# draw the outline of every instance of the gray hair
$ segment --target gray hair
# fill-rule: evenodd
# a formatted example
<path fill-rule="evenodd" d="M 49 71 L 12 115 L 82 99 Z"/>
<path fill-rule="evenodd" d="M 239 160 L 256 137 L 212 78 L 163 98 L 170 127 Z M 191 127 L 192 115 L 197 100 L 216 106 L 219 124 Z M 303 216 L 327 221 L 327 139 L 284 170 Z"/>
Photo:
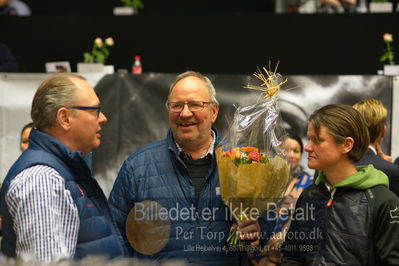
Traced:
<path fill-rule="evenodd" d="M 65 73 L 61 73 L 52 75 L 43 82 L 38 88 L 33 98 L 31 110 L 31 118 L 36 128 L 40 130 L 53 128 L 56 118 L 59 108 L 73 105 L 75 98 L 75 93 L 76 85 L 72 82 L 71 78 L 86 80 L 85 78 L 77 74 Z"/>
<path fill-rule="evenodd" d="M 210 97 L 211 98 L 210 101 L 216 104 L 219 104 L 216 98 L 216 92 L 214 87 L 212 83 L 209 78 L 205 76 L 198 72 L 192 71 L 186 71 L 186 72 L 179 74 L 171 85 L 169 90 L 168 99 L 168 101 L 173 89 L 178 82 L 183 79 L 187 77 L 196 77 L 204 81 L 205 84 L 209 91 Z"/>

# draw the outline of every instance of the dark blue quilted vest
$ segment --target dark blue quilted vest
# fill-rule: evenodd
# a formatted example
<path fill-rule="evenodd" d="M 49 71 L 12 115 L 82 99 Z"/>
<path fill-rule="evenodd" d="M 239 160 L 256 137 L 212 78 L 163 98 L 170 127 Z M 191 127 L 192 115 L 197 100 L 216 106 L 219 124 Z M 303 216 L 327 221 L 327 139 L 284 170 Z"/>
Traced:
<path fill-rule="evenodd" d="M 80 222 L 76 249 L 74 259 L 79 259 L 89 255 L 102 255 L 111 258 L 123 256 L 124 252 L 121 242 L 121 237 L 115 228 L 114 223 L 111 218 L 106 197 L 97 182 L 92 176 L 91 170 L 80 152 L 72 152 L 60 141 L 46 134 L 36 130 L 31 131 L 29 149 L 22 154 L 10 169 L 3 183 L 1 190 L 1 202 L 2 228 L 3 235 L 2 244 L 2 250 L 4 254 L 11 257 L 15 257 L 16 237 L 13 227 L 13 221 L 10 215 L 5 199 L 10 183 L 16 175 L 25 169 L 37 164 L 46 165 L 53 168 L 65 179 L 66 187 L 70 192 L 74 202 L 77 206 Z"/>

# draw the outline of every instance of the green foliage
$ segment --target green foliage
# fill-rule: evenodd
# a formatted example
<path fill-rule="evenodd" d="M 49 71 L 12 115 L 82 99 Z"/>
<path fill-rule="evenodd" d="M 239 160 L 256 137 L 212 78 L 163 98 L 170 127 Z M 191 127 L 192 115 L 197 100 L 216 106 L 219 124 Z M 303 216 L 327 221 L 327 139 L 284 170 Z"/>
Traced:
<path fill-rule="evenodd" d="M 113 40 L 111 44 L 108 44 L 107 41 L 103 42 L 100 38 L 97 38 L 94 42 L 93 47 L 91 53 L 85 52 L 83 55 L 85 64 L 86 63 L 105 63 L 106 59 L 108 58 L 110 53 L 109 54 L 108 46 L 112 46 L 113 44 Z M 96 44 L 96 40 L 100 42 Z"/>
<path fill-rule="evenodd" d="M 234 158 L 234 160 L 233 161 L 236 166 L 239 166 L 241 164 L 250 164 L 252 163 L 252 159 L 251 161 L 248 157 L 242 157 L 238 158 Z M 261 163 L 268 163 L 269 161 L 268 157 L 266 156 L 262 156 L 260 162 Z"/>
<path fill-rule="evenodd" d="M 380 58 L 380 62 L 384 62 L 387 61 L 390 63 L 388 64 L 393 64 L 394 56 L 395 58 L 395 53 L 392 49 L 391 44 L 391 42 L 385 41 L 386 43 L 387 48 L 383 50 L 383 53 L 381 57 Z"/>
<path fill-rule="evenodd" d="M 92 63 L 94 62 L 94 58 L 93 57 L 90 53 L 86 52 L 85 54 L 84 52 L 84 62 L 87 63 Z"/>
<path fill-rule="evenodd" d="M 385 52 L 380 58 L 380 61 L 383 62 L 389 60 L 387 61 L 392 62 L 394 58 L 395 53 L 393 52 L 387 53 L 389 52 Z M 384 51 L 386 51 L 385 49 Z"/>
<path fill-rule="evenodd" d="M 243 158 L 235 158 L 234 160 L 234 164 L 237 166 L 241 164 L 247 164 L 252 163 L 250 159 L 246 158 L 241 157 Z"/>
<path fill-rule="evenodd" d="M 269 162 L 269 158 L 266 156 L 262 156 L 261 159 L 261 161 L 259 162 L 264 163 L 268 163 Z"/>
<path fill-rule="evenodd" d="M 132 7 L 138 11 L 139 10 L 144 8 L 144 5 L 142 1 L 140 0 L 121 0 L 124 4 L 124 6 L 128 7 Z"/>

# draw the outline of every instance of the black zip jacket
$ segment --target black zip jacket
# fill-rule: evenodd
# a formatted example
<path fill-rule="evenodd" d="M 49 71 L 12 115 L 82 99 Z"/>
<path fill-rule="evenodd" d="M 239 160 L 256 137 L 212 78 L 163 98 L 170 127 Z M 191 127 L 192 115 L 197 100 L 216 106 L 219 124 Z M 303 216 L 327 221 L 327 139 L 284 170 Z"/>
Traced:
<path fill-rule="evenodd" d="M 389 189 L 382 185 L 378 185 L 365 189 L 359 189 L 348 187 L 333 188 L 330 192 L 325 183 L 321 182 L 309 187 L 303 192 L 297 202 L 292 224 L 288 232 L 282 249 L 284 256 L 282 265 L 348 265 L 352 266 L 379 265 L 399 265 L 399 200 Z"/>

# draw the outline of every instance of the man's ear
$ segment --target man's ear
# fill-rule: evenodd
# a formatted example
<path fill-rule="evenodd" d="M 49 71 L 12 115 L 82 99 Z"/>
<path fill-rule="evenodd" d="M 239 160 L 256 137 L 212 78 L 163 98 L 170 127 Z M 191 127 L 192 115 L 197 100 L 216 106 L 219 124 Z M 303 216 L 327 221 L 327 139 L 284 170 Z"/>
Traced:
<path fill-rule="evenodd" d="M 380 134 L 381 142 L 382 140 L 385 136 L 387 129 L 387 125 L 384 125 L 382 129 L 381 130 Z"/>
<path fill-rule="evenodd" d="M 215 122 L 217 118 L 219 109 L 219 105 L 215 103 L 214 105 L 213 103 L 212 107 L 211 105 L 213 113 L 212 116 L 212 123 L 216 123 Z"/>
<path fill-rule="evenodd" d="M 69 111 L 67 108 L 61 107 L 63 108 L 58 109 L 56 118 L 57 124 L 65 130 L 69 130 L 71 125 L 70 109 Z"/>
<path fill-rule="evenodd" d="M 344 140 L 343 145 L 343 153 L 345 154 L 349 153 L 352 149 L 354 145 L 354 139 L 352 137 L 348 137 Z"/>

